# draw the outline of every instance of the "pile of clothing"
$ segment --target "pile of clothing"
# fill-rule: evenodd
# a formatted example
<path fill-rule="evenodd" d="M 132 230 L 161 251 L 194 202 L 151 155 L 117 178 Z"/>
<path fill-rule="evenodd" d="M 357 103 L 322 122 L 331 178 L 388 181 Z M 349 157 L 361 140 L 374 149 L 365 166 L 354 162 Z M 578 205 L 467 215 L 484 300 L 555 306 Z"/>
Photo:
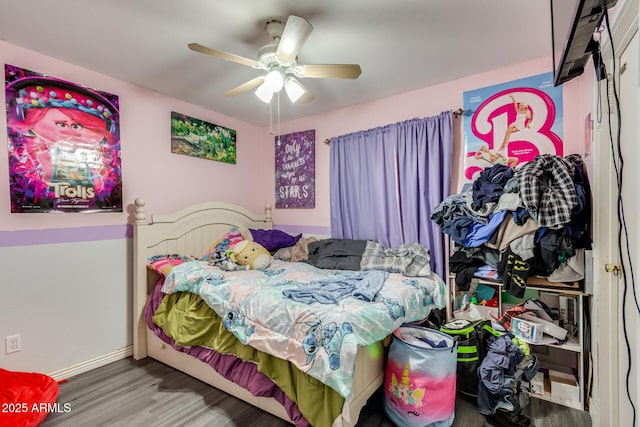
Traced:
<path fill-rule="evenodd" d="M 478 369 L 478 374 L 480 382 L 478 393 L 478 412 L 486 416 L 489 423 L 495 426 L 527 426 L 531 424 L 530 418 L 523 414 L 522 410 L 529 404 L 530 396 L 530 382 L 538 371 L 540 365 L 536 356 L 531 353 L 528 343 L 510 334 L 506 334 L 498 337 L 490 336 L 487 353 Z"/>
<path fill-rule="evenodd" d="M 532 161 L 513 168 L 500 164 L 484 169 L 472 183 L 466 185 L 461 193 L 448 197 L 433 209 L 431 219 L 455 244 L 455 250 L 450 259 L 450 271 L 456 274 L 456 284 L 459 290 L 465 291 L 469 289 L 472 277 L 477 276 L 480 268 L 487 266 L 497 272 L 506 291 L 519 298 L 524 295 L 528 276 L 533 275 L 545 277 L 551 282 L 571 282 L 584 279 L 584 251 L 591 248 L 590 225 L 591 209 L 590 188 L 582 158 L 579 154 L 572 154 L 565 157 L 544 154 L 538 156 Z"/>

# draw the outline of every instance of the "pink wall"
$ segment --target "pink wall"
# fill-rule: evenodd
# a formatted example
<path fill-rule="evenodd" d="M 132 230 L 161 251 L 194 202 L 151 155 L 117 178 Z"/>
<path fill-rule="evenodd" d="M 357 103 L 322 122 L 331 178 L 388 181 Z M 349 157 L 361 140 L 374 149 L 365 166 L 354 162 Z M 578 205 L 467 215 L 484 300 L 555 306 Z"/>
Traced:
<path fill-rule="evenodd" d="M 260 213 L 265 203 L 275 204 L 275 173 L 273 160 L 265 162 L 264 159 L 274 159 L 273 137 L 260 128 L 203 108 L 193 105 L 0 41 L 0 61 L 116 94 L 120 97 L 124 212 L 82 215 L 12 214 L 8 213 L 9 189 L 7 183 L 8 163 L 4 155 L 0 165 L 0 231 L 124 224 L 130 222 L 134 199 L 141 196 L 147 201 L 147 212 L 171 212 L 187 205 L 203 201 L 218 200 L 236 203 Z M 294 121 L 281 123 L 281 134 L 316 129 L 316 209 L 273 209 L 274 223 L 302 230 L 316 228 L 329 232 L 329 147 L 323 140 L 336 136 L 417 117 L 426 117 L 462 107 L 463 92 L 550 71 L 550 59 L 543 58 L 517 66 L 493 71 L 384 99 Z M 176 111 L 237 130 L 237 165 L 232 165 L 170 153 L 170 111 Z M 564 84 L 564 136 L 566 153 L 583 152 L 584 120 L 593 103 L 586 76 Z M 460 161 L 454 167 L 454 192 L 462 162 L 462 120 L 457 118 L 454 122 L 454 157 Z M 0 129 L 6 129 L 6 115 L 0 113 Z"/>
<path fill-rule="evenodd" d="M 377 101 L 281 124 L 281 134 L 312 129 L 316 129 L 316 209 L 273 209 L 274 224 L 287 225 L 290 230 L 304 230 L 305 226 L 324 227 L 329 231 L 330 222 L 329 199 L 329 145 L 322 143 L 325 139 L 357 131 L 364 130 L 417 117 L 428 117 L 437 115 L 444 111 L 455 110 L 462 107 L 463 92 L 502 83 L 551 71 L 550 58 L 543 58 L 513 67 L 497 70 L 450 82 L 402 94 Z M 589 77 L 576 79 L 563 85 L 564 117 L 563 129 L 566 153 L 583 152 L 584 118 L 592 103 L 592 94 L 579 83 Z M 454 119 L 454 158 L 460 161 L 454 165 L 453 192 L 457 192 L 457 177 L 461 175 L 462 159 L 462 119 Z M 267 182 L 274 183 L 274 169 L 269 169 Z M 272 183 L 267 190 L 274 205 L 274 187 Z M 273 154 L 273 141 L 269 146 Z"/>
<path fill-rule="evenodd" d="M 196 202 L 219 200 L 237 203 L 257 212 L 261 212 L 266 201 L 264 190 L 255 184 L 254 175 L 263 176 L 269 173 L 269 165 L 261 159 L 271 154 L 265 144 L 264 130 L 224 115 L 153 92 L 4 42 L 0 41 L 0 63 L 17 66 L 116 94 L 120 97 L 123 191 L 123 212 L 94 214 L 13 214 L 9 212 L 8 162 L 5 150 L 0 156 L 0 231 L 111 225 L 131 223 L 133 203 L 137 196 L 146 199 L 148 212 L 168 213 Z M 171 153 L 170 148 L 170 111 L 175 111 L 237 130 L 237 164 L 233 165 Z M 3 108 L 0 118 L 0 126 L 6 142 L 6 116 Z"/>

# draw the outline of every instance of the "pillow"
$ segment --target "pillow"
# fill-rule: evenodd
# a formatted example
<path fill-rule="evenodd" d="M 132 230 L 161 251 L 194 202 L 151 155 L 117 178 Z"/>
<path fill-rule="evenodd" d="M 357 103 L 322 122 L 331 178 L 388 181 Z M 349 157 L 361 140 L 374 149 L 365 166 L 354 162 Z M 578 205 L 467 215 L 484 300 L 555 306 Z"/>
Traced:
<path fill-rule="evenodd" d="M 223 235 L 210 246 L 200 259 L 200 260 L 204 261 L 208 261 L 214 259 L 220 258 L 220 253 L 226 253 L 226 251 L 232 248 L 236 244 L 245 239 L 237 227 L 231 227 L 230 230 Z"/>
<path fill-rule="evenodd" d="M 147 263 L 148 268 L 158 273 L 158 274 L 166 276 L 174 267 L 181 264 L 185 262 L 194 261 L 198 258 L 191 256 L 187 256 L 176 254 L 164 254 L 150 257 Z"/>
<path fill-rule="evenodd" d="M 0 426 L 39 426 L 44 420 L 59 396 L 59 387 L 58 382 L 48 375 L 38 373 L 10 371 L 0 368 Z M 65 411 L 69 403 L 59 403 L 61 410 L 64 404 Z M 43 403 L 49 410 L 41 410 Z M 35 407 L 39 409 L 31 409 Z"/>
<path fill-rule="evenodd" d="M 284 247 L 286 248 L 281 248 L 276 251 L 273 255 L 273 258 L 276 259 L 286 261 L 291 261 L 293 254 L 293 248 L 295 247 Z"/>
<path fill-rule="evenodd" d="M 278 259 L 286 261 L 298 262 L 302 261 L 307 260 L 309 256 L 308 249 L 308 244 L 315 241 L 318 241 L 318 239 L 314 237 L 303 237 L 298 240 L 294 246 L 282 248 L 278 249 L 273 256 L 274 259 Z"/>
<path fill-rule="evenodd" d="M 301 238 L 302 234 L 296 236 L 292 236 L 282 231 L 278 230 L 254 229 L 249 229 L 252 236 L 253 240 L 261 245 L 270 252 L 277 251 L 278 249 L 295 245 L 297 241 Z"/>

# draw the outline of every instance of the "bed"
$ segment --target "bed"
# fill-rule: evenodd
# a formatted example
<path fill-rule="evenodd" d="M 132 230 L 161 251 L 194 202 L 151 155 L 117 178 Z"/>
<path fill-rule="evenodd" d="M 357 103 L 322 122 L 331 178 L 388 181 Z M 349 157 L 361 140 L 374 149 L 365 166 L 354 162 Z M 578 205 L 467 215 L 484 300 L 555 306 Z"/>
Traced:
<path fill-rule="evenodd" d="M 256 214 L 233 204 L 212 202 L 191 206 L 171 214 L 154 214 L 148 223 L 143 199 L 137 198 L 135 202 L 134 243 L 134 299 L 134 329 L 133 338 L 135 359 L 150 357 L 175 368 L 296 425 L 355 426 L 361 410 L 371 395 L 384 383 L 384 352 L 383 339 L 356 345 L 356 349 L 351 356 L 347 344 L 359 343 L 350 329 L 346 330 L 343 323 L 318 333 L 325 350 L 312 354 L 323 362 L 312 361 L 298 361 L 299 356 L 273 357 L 270 352 L 271 345 L 247 335 L 238 334 L 237 329 L 229 328 L 228 312 L 219 314 L 221 318 L 215 320 L 221 340 L 232 339 L 240 355 L 235 355 L 221 350 L 203 358 L 201 354 L 212 350 L 206 346 L 183 345 L 166 334 L 150 321 L 162 298 L 163 303 L 178 292 L 167 295 L 157 290 L 172 288 L 166 286 L 167 277 L 163 277 L 149 268 L 149 259 L 167 254 L 201 254 L 217 239 L 232 227 L 242 230 L 272 228 L 270 205 L 266 206 L 264 213 Z M 385 302 L 385 308 L 396 327 L 405 322 L 417 321 L 426 318 L 430 309 L 445 307 L 445 285 L 441 278 L 431 272 L 425 277 L 407 277 L 392 272 L 393 279 L 411 286 L 397 286 L 412 299 L 406 303 L 406 313 Z M 313 373 L 313 365 L 339 365 L 349 372 L 338 385 Z M 351 322 L 360 325 L 358 329 L 369 329 L 390 334 L 394 328 L 368 325 L 364 322 Z M 274 261 L 264 275 L 273 276 L 281 272 L 285 263 Z M 215 280 L 210 280 L 197 287 L 199 291 L 204 288 L 217 290 Z M 336 359 L 333 347 L 337 340 L 342 346 L 341 359 Z M 280 367 L 272 376 L 269 366 L 286 364 L 287 376 Z M 257 272 L 222 272 L 219 277 L 230 280 L 234 274 Z M 312 320 L 301 325 L 309 330 L 315 327 Z M 250 369 L 250 374 L 233 374 L 241 371 L 240 367 Z M 258 354 L 253 360 L 245 357 L 245 353 Z M 195 296 L 212 304 L 205 294 Z M 258 378 L 263 383 L 259 386 L 250 383 Z M 177 266 L 171 273 L 173 280 L 178 274 Z M 342 273 L 325 270 L 328 275 Z M 299 270 L 312 267 L 298 265 Z M 209 267 L 201 264 L 196 269 Z M 261 326 L 255 322 L 256 330 Z"/>

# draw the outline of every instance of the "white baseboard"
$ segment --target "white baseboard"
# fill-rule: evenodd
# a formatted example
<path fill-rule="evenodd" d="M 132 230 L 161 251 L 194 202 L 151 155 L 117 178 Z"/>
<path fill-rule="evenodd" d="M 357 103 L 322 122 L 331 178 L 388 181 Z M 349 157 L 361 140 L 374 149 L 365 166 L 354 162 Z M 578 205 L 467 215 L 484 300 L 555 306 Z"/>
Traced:
<path fill-rule="evenodd" d="M 129 344 L 129 346 L 116 350 L 112 352 L 77 364 L 54 372 L 47 374 L 51 377 L 58 381 L 69 378 L 116 361 L 132 356 L 133 352 L 133 346 Z"/>

